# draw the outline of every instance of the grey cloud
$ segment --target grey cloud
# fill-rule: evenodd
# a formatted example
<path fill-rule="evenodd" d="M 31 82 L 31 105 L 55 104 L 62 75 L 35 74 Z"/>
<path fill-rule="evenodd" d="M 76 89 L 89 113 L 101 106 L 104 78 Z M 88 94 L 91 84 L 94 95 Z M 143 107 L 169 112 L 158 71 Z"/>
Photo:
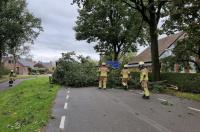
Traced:
<path fill-rule="evenodd" d="M 95 59 L 99 59 L 98 54 L 96 54 L 93 48 L 93 44 L 87 44 L 86 42 L 82 41 L 76 41 L 75 38 L 75 33 L 73 29 L 77 15 L 78 15 L 76 7 L 71 5 L 71 0 L 28 0 L 28 7 L 31 12 L 42 20 L 42 25 L 44 29 L 44 33 L 43 31 L 35 42 L 34 46 L 32 48 L 32 53 L 35 57 L 35 59 L 44 61 L 57 59 L 60 57 L 62 52 L 73 51 L 74 51 L 78 54 L 81 54 L 85 56 L 89 55 L 90 56 Z"/>

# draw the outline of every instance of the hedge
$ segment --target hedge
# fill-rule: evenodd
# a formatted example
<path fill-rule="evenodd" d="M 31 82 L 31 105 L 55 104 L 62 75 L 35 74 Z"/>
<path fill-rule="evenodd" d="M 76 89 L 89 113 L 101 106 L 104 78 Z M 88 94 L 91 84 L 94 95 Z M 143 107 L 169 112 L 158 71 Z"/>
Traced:
<path fill-rule="evenodd" d="M 168 84 L 171 84 L 177 86 L 181 92 L 185 92 L 200 93 L 200 74 L 182 73 L 161 73 L 161 80 L 166 80 Z M 112 70 L 109 74 L 108 79 L 108 87 L 113 88 L 117 87 L 121 87 L 121 79 L 120 72 L 116 70 Z M 132 78 L 131 79 L 129 82 L 130 89 L 131 88 L 137 89 L 140 88 L 139 79 L 139 74 L 141 73 L 136 72 L 132 72 L 131 75 Z M 151 86 L 150 88 L 155 89 L 153 88 L 157 89 L 160 86 Z M 151 80 L 151 74 L 150 72 L 149 76 L 150 82 Z"/>
<path fill-rule="evenodd" d="M 196 93 L 200 93 L 200 74 L 183 73 L 162 73 L 161 75 L 161 79 L 163 80 L 167 80 L 167 82 L 176 86 L 178 86 L 179 90 L 183 92 L 189 92 Z"/>
<path fill-rule="evenodd" d="M 98 74 L 97 69 L 99 68 L 95 67 L 95 64 L 88 62 L 84 63 L 74 62 L 63 62 L 61 61 L 55 71 L 53 75 L 53 77 L 54 81 L 59 83 L 60 84 L 69 86 L 74 87 L 98 86 L 98 82 L 97 77 Z M 161 73 L 161 78 L 162 80 L 166 80 L 168 84 L 170 84 L 174 85 L 178 87 L 180 91 L 185 92 L 200 93 L 200 74 L 196 74 L 176 73 Z M 108 75 L 108 83 L 107 81 L 108 88 L 118 88 L 122 87 L 121 83 L 121 79 L 120 70 L 117 70 L 111 69 Z M 129 82 L 129 87 L 135 89 L 140 88 L 139 76 L 140 72 L 132 72 L 131 74 L 131 78 Z M 162 86 L 154 84 L 155 85 L 150 85 L 150 89 L 158 91 L 162 91 L 165 87 L 165 85 Z M 151 82 L 151 72 L 149 75 L 149 79 Z"/>

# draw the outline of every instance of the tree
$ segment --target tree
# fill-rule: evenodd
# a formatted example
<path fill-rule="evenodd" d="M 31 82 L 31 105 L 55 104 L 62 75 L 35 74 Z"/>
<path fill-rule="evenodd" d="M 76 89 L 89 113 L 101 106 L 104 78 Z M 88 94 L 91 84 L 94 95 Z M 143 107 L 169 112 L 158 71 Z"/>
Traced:
<path fill-rule="evenodd" d="M 148 24 L 149 28 L 150 42 L 151 50 L 152 68 L 152 76 L 153 81 L 159 81 L 160 79 L 160 65 L 159 61 L 158 42 L 158 24 L 160 20 L 160 18 L 166 15 L 167 11 L 165 7 L 166 3 L 170 1 L 166 0 L 121 0 L 125 3 L 131 7 L 135 10 L 137 10 L 141 15 L 144 21 Z"/>
<path fill-rule="evenodd" d="M 33 43 L 33 41 L 37 38 L 39 34 L 42 30 L 41 24 L 41 20 L 33 16 L 27 9 L 27 7 L 26 0 L 7 0 L 7 2 L 3 2 L 1 5 L 0 20 L 0 45 L 1 43 L 0 50 L 0 61 L 1 61 L 3 53 L 8 52 L 8 53 L 12 53 L 15 59 L 15 57 L 17 52 L 21 52 L 18 50 L 22 50 L 24 46 L 27 47 L 23 44 L 28 43 Z"/>
<path fill-rule="evenodd" d="M 142 39 L 139 37 L 143 33 L 139 34 L 138 33 L 139 28 L 140 30 L 141 24 L 141 20 L 137 13 L 132 11 L 132 9 L 125 4 L 123 4 L 119 1 L 109 0 L 101 1 L 103 0 L 98 0 L 94 1 L 89 1 L 89 3 L 84 5 L 79 11 L 79 16 L 77 22 L 76 21 L 77 26 L 74 28 L 76 32 L 76 39 L 79 40 L 87 40 L 88 43 L 95 42 L 96 42 L 94 49 L 98 52 L 105 55 L 110 55 L 112 56 L 112 60 L 118 60 L 120 56 L 122 56 L 128 52 L 130 51 L 135 52 L 136 50 L 136 42 L 144 43 L 144 39 Z"/>
<path fill-rule="evenodd" d="M 71 86 L 76 87 L 83 87 L 92 86 L 96 85 L 97 71 L 96 62 L 93 61 L 89 58 L 91 57 L 75 56 L 77 55 L 73 52 L 67 52 L 69 53 L 64 53 L 62 54 L 62 58 L 59 59 L 57 63 L 57 66 L 53 75 L 53 80 L 63 85 Z"/>
<path fill-rule="evenodd" d="M 186 0 L 182 1 L 175 2 L 173 8 L 169 8 L 170 10 L 170 14 L 169 18 L 163 26 L 163 31 L 168 34 L 172 34 L 178 31 L 181 31 L 185 33 L 185 35 L 183 39 L 179 42 L 178 43 L 176 47 L 173 51 L 178 62 L 188 65 L 188 63 L 192 63 L 196 66 L 197 72 L 200 72 L 200 37 L 199 39 L 200 33 L 200 1 L 198 0 Z"/>
<path fill-rule="evenodd" d="M 21 56 L 24 55 L 29 55 L 30 50 L 30 46 L 28 45 L 22 45 L 20 46 L 18 45 L 12 48 L 9 48 L 9 49 L 8 53 L 12 55 L 13 56 L 14 64 L 14 72 L 16 72 L 16 65 L 18 58 L 19 60 Z"/>
<path fill-rule="evenodd" d="M 133 12 L 137 11 L 142 17 L 144 22 L 145 22 L 146 22 L 148 26 L 147 30 L 149 30 L 150 42 L 151 50 L 152 66 L 152 70 L 153 74 L 152 77 L 153 81 L 159 81 L 160 79 L 160 65 L 159 61 L 158 44 L 158 29 L 157 29 L 160 18 L 166 15 L 166 11 L 167 11 L 165 7 L 166 3 L 170 1 L 166 0 L 119 0 L 117 1 L 122 1 L 122 3 L 126 3 L 130 8 L 131 6 Z M 87 5 L 91 1 L 93 0 L 73 0 L 74 3 L 78 3 L 78 5 Z M 144 23 L 142 24 L 145 25 Z"/>
<path fill-rule="evenodd" d="M 1 66 L 3 53 L 5 52 L 5 44 L 2 42 L 5 40 L 5 36 L 4 33 L 5 33 L 2 27 L 3 24 L 3 20 L 2 22 L 3 18 L 2 20 L 2 15 L 0 15 L 0 68 Z M 2 14 L 3 11 L 3 7 L 4 9 L 6 2 L 7 4 L 7 0 L 1 0 L 0 3 L 0 14 Z"/>

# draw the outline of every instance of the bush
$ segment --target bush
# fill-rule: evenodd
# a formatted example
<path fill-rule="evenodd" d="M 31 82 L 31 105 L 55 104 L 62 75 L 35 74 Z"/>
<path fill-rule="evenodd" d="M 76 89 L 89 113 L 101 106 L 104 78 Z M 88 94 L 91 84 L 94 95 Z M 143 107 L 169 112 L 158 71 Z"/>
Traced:
<path fill-rule="evenodd" d="M 10 70 L 7 69 L 3 67 L 0 67 L 0 77 L 2 77 L 4 75 L 8 75 L 10 71 Z"/>
<path fill-rule="evenodd" d="M 107 87 L 110 88 L 122 88 L 122 82 L 121 69 L 115 70 L 117 69 L 110 69 L 110 72 L 108 74 L 108 78 Z M 133 88 L 136 89 L 140 88 L 139 75 L 139 73 L 131 73 L 131 77 L 132 77 L 129 81 L 129 88 Z"/>
<path fill-rule="evenodd" d="M 149 86 L 151 87 L 149 88 L 153 91 L 151 92 L 158 93 L 163 93 L 166 86 L 158 84 L 153 84 Z"/>
<path fill-rule="evenodd" d="M 196 74 L 184 73 L 162 73 L 161 76 L 162 80 L 167 80 L 168 82 L 169 83 L 175 85 L 179 88 L 180 91 L 185 92 L 200 93 L 200 74 Z"/>
<path fill-rule="evenodd" d="M 111 69 L 109 73 L 108 74 L 108 88 L 116 88 L 119 87 L 117 88 L 121 87 L 121 83 L 120 72 L 119 70 Z"/>
<path fill-rule="evenodd" d="M 97 64 L 93 62 L 88 58 L 80 57 L 76 57 L 74 53 L 65 53 L 67 54 L 63 54 L 63 56 L 57 63 L 57 67 L 53 75 L 53 81 L 58 83 L 64 85 L 75 87 L 77 87 L 98 86 L 98 80 L 97 82 L 98 74 L 96 65 Z M 179 89 L 180 91 L 185 92 L 200 93 L 200 74 L 194 74 L 174 73 L 162 73 L 161 75 L 161 79 L 166 81 L 170 84 L 176 85 Z M 120 76 L 121 69 L 117 70 L 111 69 L 109 74 L 108 75 L 108 88 L 118 88 L 122 87 L 121 82 L 121 74 Z M 138 72 L 132 72 L 131 74 L 131 78 L 129 82 L 129 88 L 133 88 L 136 89 L 140 88 L 139 75 L 141 74 Z M 159 92 L 163 92 L 164 88 L 167 86 L 163 85 L 157 84 L 154 84 L 150 85 L 150 89 L 152 89 L 152 91 Z M 149 79 L 151 82 L 151 72 L 149 75 Z"/>
<path fill-rule="evenodd" d="M 108 87 L 111 88 L 122 88 L 122 81 L 121 77 L 122 77 L 120 73 L 121 73 L 121 69 L 117 70 L 112 70 L 114 69 L 110 70 L 110 71 L 108 75 Z M 129 81 L 129 88 L 133 88 L 136 89 L 140 88 L 139 75 L 139 73 L 135 72 L 136 73 L 131 73 L 131 79 Z"/>
<path fill-rule="evenodd" d="M 166 80 L 168 84 L 171 84 L 177 86 L 181 92 L 185 92 L 200 93 L 200 74 L 181 73 L 180 73 L 161 73 L 161 80 Z M 134 78 L 135 79 L 131 79 L 131 81 L 130 85 L 133 85 L 133 87 L 138 88 L 139 86 L 139 73 L 135 72 L 137 73 L 131 73 L 131 74 Z M 152 89 L 152 91 L 159 92 L 163 92 L 163 91 L 166 86 L 164 85 L 152 84 L 154 85 L 150 85 L 150 89 Z M 150 72 L 149 77 L 150 82 L 152 74 Z M 135 83 L 132 82 L 136 81 L 135 82 Z"/>
<path fill-rule="evenodd" d="M 64 54 L 63 53 L 63 57 L 57 62 L 57 67 L 54 73 L 53 74 L 53 81 L 60 84 L 73 87 L 82 87 L 93 86 L 97 85 L 97 68 L 95 63 L 93 62 L 88 58 L 80 57 L 76 57 L 74 53 L 72 52 Z"/>

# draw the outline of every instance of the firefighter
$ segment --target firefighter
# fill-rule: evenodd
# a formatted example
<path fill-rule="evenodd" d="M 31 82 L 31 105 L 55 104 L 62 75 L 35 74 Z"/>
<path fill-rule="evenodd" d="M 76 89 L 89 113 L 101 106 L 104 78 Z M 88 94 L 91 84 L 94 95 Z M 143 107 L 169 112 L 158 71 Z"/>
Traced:
<path fill-rule="evenodd" d="M 122 84 L 125 90 L 128 90 L 128 82 L 130 78 L 129 74 L 130 76 L 130 72 L 128 68 L 128 65 L 124 65 L 124 69 L 121 71 L 122 79 Z"/>
<path fill-rule="evenodd" d="M 107 68 L 106 63 L 102 63 L 101 67 L 99 69 L 100 74 L 99 77 L 99 89 L 103 88 L 105 90 L 106 89 L 107 81 L 107 75 L 109 71 L 108 66 Z"/>
<path fill-rule="evenodd" d="M 14 81 L 15 81 L 15 80 L 14 76 L 15 78 L 14 71 L 12 70 L 10 71 L 9 80 L 9 86 L 12 86 Z"/>
<path fill-rule="evenodd" d="M 148 70 L 145 66 L 144 62 L 139 62 L 140 77 L 140 82 L 141 86 L 144 91 L 143 99 L 144 98 L 145 99 L 149 99 L 150 94 L 148 88 Z"/>

